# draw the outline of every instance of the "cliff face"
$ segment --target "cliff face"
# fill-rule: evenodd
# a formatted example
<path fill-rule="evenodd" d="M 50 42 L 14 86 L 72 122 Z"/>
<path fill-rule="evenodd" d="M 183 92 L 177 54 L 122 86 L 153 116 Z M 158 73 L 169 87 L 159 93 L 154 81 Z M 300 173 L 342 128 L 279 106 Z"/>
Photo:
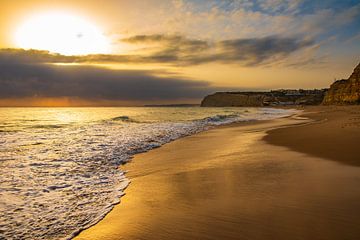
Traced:
<path fill-rule="evenodd" d="M 264 95 L 260 94 L 240 94 L 221 92 L 219 92 L 214 94 L 206 96 L 201 103 L 202 108 L 203 107 L 240 107 L 244 106 L 255 107 L 263 106 L 263 101 L 265 97 Z"/>
<path fill-rule="evenodd" d="M 203 100 L 201 104 L 202 107 L 258 107 L 265 106 L 288 105 L 316 105 L 321 104 L 324 96 L 325 90 L 275 90 L 277 91 L 263 92 L 220 92 L 210 95 L 206 96 Z"/>
<path fill-rule="evenodd" d="M 341 80 L 337 81 L 332 84 L 323 101 L 324 106 L 325 105 L 340 104 L 360 104 L 360 63 L 354 70 L 354 71 L 348 80 Z"/>

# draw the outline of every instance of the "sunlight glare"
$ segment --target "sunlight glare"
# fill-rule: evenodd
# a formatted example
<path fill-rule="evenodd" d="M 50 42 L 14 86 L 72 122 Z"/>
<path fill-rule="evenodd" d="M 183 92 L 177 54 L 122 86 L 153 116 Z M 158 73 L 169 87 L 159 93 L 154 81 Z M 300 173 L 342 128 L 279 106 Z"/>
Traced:
<path fill-rule="evenodd" d="M 51 52 L 67 55 L 80 55 L 104 53 L 109 53 L 110 49 L 110 44 L 108 40 L 98 28 L 91 22 L 80 17 L 60 12 L 48 13 L 34 16 L 25 21 L 17 30 L 15 34 L 15 42 L 18 47 L 26 49 L 30 49 L 47 50 Z"/>

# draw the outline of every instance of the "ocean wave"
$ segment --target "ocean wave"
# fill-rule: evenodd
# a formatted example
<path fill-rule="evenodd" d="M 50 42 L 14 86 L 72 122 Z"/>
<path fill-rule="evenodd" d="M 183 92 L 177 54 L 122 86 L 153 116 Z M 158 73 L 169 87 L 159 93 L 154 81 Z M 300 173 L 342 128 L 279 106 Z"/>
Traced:
<path fill-rule="evenodd" d="M 41 124 L 37 125 L 32 125 L 27 128 L 43 129 L 41 128 L 46 129 L 51 129 L 62 128 L 66 126 L 65 124 L 48 124 L 46 125 Z"/>
<path fill-rule="evenodd" d="M 211 124 L 216 124 L 214 125 L 220 124 L 224 124 L 235 121 L 241 121 L 241 115 L 239 114 L 228 114 L 226 115 L 217 115 L 209 117 L 204 118 L 199 121 L 202 121 Z"/>
<path fill-rule="evenodd" d="M 67 239 L 76 235 L 81 231 L 97 223 L 120 201 L 129 182 L 124 173 L 118 169 L 119 165 L 126 163 L 137 153 L 145 152 L 177 139 L 203 131 L 215 126 L 241 121 L 260 120 L 275 118 L 291 114 L 288 110 L 266 109 L 249 110 L 245 109 L 220 111 L 216 109 L 216 113 L 207 114 L 191 111 L 190 115 L 199 114 L 197 118 L 193 117 L 190 121 L 181 120 L 171 121 L 164 121 L 162 117 L 156 122 L 145 123 L 137 121 L 130 115 L 122 115 L 106 118 L 114 122 L 120 121 L 125 124 L 108 124 L 108 120 L 96 121 L 90 124 L 56 125 L 61 127 L 43 128 L 31 131 L 31 129 L 6 135 L 6 142 L 1 146 L 0 159 L 13 159 L 6 162 L 6 166 L 0 168 L 0 174 L 6 187 L 1 193 L 5 202 L 0 204 L 0 239 Z M 161 109 L 163 116 L 170 116 L 169 109 Z M 16 193 L 10 189 L 17 189 Z M 23 146 L 33 146 L 24 148 Z"/>
<path fill-rule="evenodd" d="M 140 122 L 135 120 L 128 116 L 117 116 L 119 117 L 115 117 L 110 120 L 113 121 L 119 121 L 128 123 L 132 122 L 130 123 L 140 123 Z"/>

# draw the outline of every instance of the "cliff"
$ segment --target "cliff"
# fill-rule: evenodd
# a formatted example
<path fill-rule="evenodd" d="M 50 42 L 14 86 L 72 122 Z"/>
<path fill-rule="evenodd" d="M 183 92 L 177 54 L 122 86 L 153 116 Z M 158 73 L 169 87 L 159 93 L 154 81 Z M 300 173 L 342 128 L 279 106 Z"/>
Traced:
<path fill-rule="evenodd" d="M 221 92 L 217 92 L 217 93 L 210 95 L 206 96 L 201 103 L 202 108 L 203 107 L 222 107 L 231 106 L 229 107 L 235 106 L 239 107 L 244 106 L 250 106 L 254 107 L 263 106 L 263 102 L 265 97 L 265 95 L 261 93 L 241 93 Z"/>
<path fill-rule="evenodd" d="M 331 85 L 329 90 L 325 96 L 323 102 L 324 105 L 330 105 L 335 104 L 333 105 L 352 104 L 360 104 L 360 63 L 354 70 L 351 76 L 346 80 L 340 80 L 335 82 Z"/>
<path fill-rule="evenodd" d="M 303 90 L 278 90 L 266 92 L 218 92 L 214 94 L 206 96 L 201 103 L 201 107 L 258 107 L 265 106 L 288 105 L 316 105 L 321 104 L 326 90 Z"/>

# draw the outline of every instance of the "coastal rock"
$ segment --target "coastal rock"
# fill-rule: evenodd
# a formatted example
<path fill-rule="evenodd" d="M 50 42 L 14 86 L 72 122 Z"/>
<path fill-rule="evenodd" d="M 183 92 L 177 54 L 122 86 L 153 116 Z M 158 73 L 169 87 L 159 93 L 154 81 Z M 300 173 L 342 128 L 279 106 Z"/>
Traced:
<path fill-rule="evenodd" d="M 201 107 L 259 107 L 266 106 L 289 105 L 319 105 L 323 100 L 324 95 L 326 90 L 302 90 L 304 89 L 296 90 L 287 90 L 283 89 L 281 90 L 275 90 L 267 92 L 218 92 L 211 95 L 206 96 L 201 103 Z"/>
<path fill-rule="evenodd" d="M 266 96 L 265 95 L 260 93 L 256 94 L 247 93 L 243 93 L 221 92 L 217 92 L 217 93 L 210 95 L 206 96 L 201 103 L 202 108 L 203 107 L 228 107 L 226 106 L 235 107 L 243 107 L 247 106 L 252 107 L 256 107 L 263 106 L 263 103 Z"/>
<path fill-rule="evenodd" d="M 351 76 L 346 81 L 345 79 L 336 81 L 331 85 L 329 90 L 324 98 L 323 103 L 325 105 L 335 105 L 356 104 L 360 104 L 360 63 L 354 70 Z"/>

